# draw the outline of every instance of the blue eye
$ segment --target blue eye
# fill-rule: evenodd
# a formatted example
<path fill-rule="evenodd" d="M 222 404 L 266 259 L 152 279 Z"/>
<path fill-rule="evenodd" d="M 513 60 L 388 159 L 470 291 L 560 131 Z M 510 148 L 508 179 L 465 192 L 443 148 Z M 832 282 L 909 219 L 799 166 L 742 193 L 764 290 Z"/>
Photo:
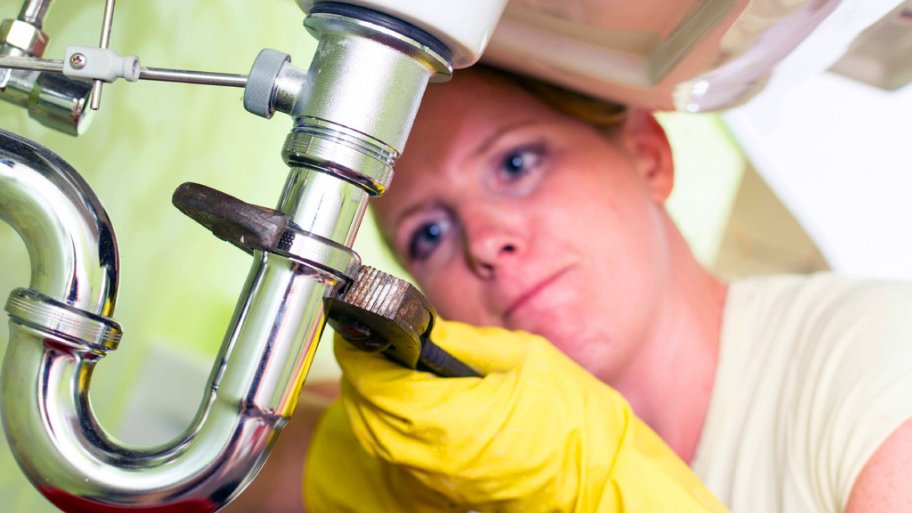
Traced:
<path fill-rule="evenodd" d="M 427 259 L 441 243 L 450 228 L 450 223 L 445 220 L 437 220 L 430 222 L 426 222 L 422 224 L 413 232 L 409 241 L 408 248 L 409 258 L 414 261 L 419 261 Z"/>
<path fill-rule="evenodd" d="M 541 144 L 530 147 L 523 147 L 512 150 L 505 155 L 502 161 L 500 170 L 507 181 L 511 181 L 519 179 L 538 167 L 541 163 L 544 153 L 544 149 Z"/>

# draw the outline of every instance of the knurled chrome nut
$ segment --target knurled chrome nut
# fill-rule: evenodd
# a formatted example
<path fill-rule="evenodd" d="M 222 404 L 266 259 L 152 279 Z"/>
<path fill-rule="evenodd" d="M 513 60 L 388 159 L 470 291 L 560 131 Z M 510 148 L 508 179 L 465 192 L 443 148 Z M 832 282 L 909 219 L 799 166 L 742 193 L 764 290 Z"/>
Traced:
<path fill-rule="evenodd" d="M 48 38 L 47 34 L 30 24 L 19 20 L 7 19 L 0 23 L 0 41 L 20 49 L 32 56 L 38 57 L 42 56 L 48 43 Z"/>

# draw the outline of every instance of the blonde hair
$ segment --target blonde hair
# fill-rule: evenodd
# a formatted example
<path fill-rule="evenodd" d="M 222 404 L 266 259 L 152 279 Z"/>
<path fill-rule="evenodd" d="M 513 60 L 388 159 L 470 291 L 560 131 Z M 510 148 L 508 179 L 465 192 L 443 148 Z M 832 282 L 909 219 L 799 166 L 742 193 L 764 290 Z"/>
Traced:
<path fill-rule="evenodd" d="M 609 135 L 626 120 L 627 109 L 625 105 L 597 98 L 535 78 L 485 64 L 476 64 L 475 66 L 507 80 L 536 97 L 550 106 L 576 119 L 593 126 Z"/>

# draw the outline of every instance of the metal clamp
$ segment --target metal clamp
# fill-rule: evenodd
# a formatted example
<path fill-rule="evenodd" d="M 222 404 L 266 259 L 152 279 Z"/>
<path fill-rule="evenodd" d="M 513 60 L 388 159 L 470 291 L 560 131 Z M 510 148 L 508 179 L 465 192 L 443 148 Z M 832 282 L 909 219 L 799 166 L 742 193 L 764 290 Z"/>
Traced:
<path fill-rule="evenodd" d="M 131 82 L 139 80 L 141 72 L 139 58 L 135 56 L 122 57 L 112 50 L 101 48 L 78 46 L 67 46 L 63 65 L 63 74 L 71 78 L 91 80 L 100 80 L 111 83 L 118 78 L 123 78 Z"/>

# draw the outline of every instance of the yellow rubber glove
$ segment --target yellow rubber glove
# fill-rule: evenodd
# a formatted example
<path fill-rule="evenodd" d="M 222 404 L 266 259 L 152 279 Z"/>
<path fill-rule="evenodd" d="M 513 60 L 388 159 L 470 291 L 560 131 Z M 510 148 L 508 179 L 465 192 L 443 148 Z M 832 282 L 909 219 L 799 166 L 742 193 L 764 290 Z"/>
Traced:
<path fill-rule="evenodd" d="M 305 473 L 304 494 L 310 513 L 345 511 L 370 512 L 469 512 L 722 512 L 726 510 L 663 441 L 635 416 L 621 395 L 589 374 L 541 337 L 495 328 L 475 328 L 463 324 L 438 322 L 430 338 L 450 353 L 485 374 L 485 378 L 444 378 L 403 368 L 380 355 L 360 351 L 337 337 L 334 350 L 343 372 L 341 400 L 326 413 L 311 444 Z"/>

